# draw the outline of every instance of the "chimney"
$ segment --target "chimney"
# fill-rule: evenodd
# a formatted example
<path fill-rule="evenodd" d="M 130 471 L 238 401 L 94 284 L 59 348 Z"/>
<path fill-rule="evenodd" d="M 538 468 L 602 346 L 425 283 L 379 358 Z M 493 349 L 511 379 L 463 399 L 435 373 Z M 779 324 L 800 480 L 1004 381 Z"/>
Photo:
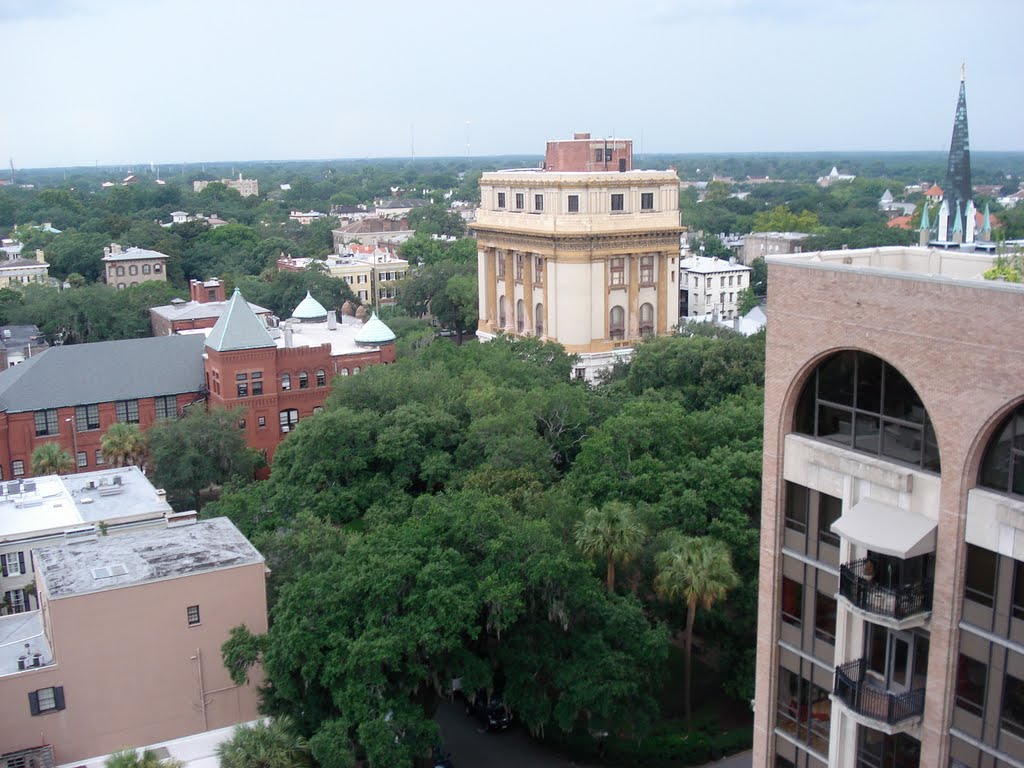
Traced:
<path fill-rule="evenodd" d="M 40 262 L 45 261 L 45 252 L 41 249 L 36 249 L 35 254 L 35 259 Z"/>
<path fill-rule="evenodd" d="M 105 258 L 111 255 L 111 248 L 107 246 L 104 246 L 103 251 L 104 258 Z"/>
<path fill-rule="evenodd" d="M 575 140 L 587 140 L 591 138 L 591 134 L 588 132 L 575 132 L 573 136 Z"/>
<path fill-rule="evenodd" d="M 284 326 L 284 332 L 285 348 L 291 348 L 293 345 L 293 332 L 290 323 L 286 323 Z"/>
<path fill-rule="evenodd" d="M 336 330 L 337 326 L 337 318 L 335 310 L 329 310 L 327 314 L 327 326 L 328 330 Z"/>

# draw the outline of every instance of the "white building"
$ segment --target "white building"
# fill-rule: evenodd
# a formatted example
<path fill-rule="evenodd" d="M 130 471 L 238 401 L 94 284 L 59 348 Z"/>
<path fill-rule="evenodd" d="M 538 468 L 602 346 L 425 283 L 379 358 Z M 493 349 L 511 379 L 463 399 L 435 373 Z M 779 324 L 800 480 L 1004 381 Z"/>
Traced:
<path fill-rule="evenodd" d="M 727 261 L 711 257 L 694 256 L 680 260 L 680 318 L 716 315 L 721 319 L 731 319 L 737 316 L 741 291 L 749 287 L 751 269 L 731 259 Z"/>

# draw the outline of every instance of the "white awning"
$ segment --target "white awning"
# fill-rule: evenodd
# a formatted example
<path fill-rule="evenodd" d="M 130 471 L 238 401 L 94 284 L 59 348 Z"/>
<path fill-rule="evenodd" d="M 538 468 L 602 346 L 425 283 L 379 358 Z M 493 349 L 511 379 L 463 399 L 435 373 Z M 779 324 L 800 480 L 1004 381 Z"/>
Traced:
<path fill-rule="evenodd" d="M 864 499 L 855 505 L 830 527 L 833 532 L 854 543 L 876 552 L 905 559 L 935 551 L 937 522 L 920 514 L 900 509 L 871 499 Z"/>

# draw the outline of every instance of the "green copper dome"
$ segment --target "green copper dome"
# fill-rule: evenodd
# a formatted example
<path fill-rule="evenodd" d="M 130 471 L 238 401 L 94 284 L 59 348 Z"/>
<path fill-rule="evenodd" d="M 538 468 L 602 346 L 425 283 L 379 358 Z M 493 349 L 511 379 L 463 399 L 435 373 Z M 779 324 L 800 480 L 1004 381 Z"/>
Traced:
<path fill-rule="evenodd" d="M 373 346 L 377 346 L 394 342 L 396 337 L 393 331 L 382 321 L 377 316 L 375 311 L 356 335 L 355 340 L 358 345 Z"/>

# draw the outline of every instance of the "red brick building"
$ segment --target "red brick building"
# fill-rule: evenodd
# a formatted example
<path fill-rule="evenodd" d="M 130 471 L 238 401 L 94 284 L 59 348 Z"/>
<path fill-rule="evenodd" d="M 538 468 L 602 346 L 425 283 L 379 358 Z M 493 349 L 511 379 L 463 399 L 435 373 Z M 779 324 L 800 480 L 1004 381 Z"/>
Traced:
<path fill-rule="evenodd" d="M 223 282 L 217 278 L 205 281 L 195 280 L 190 281 L 190 301 L 175 299 L 170 304 L 151 308 L 150 313 L 152 335 L 163 336 L 190 331 L 212 328 L 223 313 L 227 306 Z M 271 310 L 250 303 L 250 306 L 257 315 L 264 319 L 265 324 L 270 325 Z"/>
<path fill-rule="evenodd" d="M 77 472 L 102 468 L 101 437 L 115 422 L 135 423 L 145 430 L 159 419 L 179 417 L 187 406 L 206 400 L 210 406 L 243 407 L 242 425 L 249 445 L 272 456 L 276 447 L 301 418 L 309 417 L 324 405 L 333 376 L 356 375 L 370 365 L 394 362 L 394 334 L 375 316 L 364 324 L 351 316 L 338 320 L 308 295 L 282 328 L 268 328 L 237 290 L 208 335 L 191 334 L 53 347 L 9 370 L 0 371 L 0 479 L 31 476 L 31 456 L 37 445 L 55 441 L 75 457 Z"/>
<path fill-rule="evenodd" d="M 575 133 L 573 140 L 555 141 L 547 142 L 544 166 L 544 170 L 562 172 L 598 172 L 617 171 L 624 172 L 632 170 L 632 141 L 619 139 L 591 139 L 590 133 Z"/>

